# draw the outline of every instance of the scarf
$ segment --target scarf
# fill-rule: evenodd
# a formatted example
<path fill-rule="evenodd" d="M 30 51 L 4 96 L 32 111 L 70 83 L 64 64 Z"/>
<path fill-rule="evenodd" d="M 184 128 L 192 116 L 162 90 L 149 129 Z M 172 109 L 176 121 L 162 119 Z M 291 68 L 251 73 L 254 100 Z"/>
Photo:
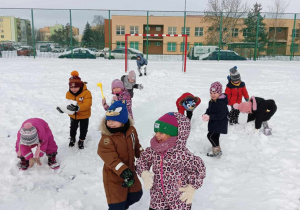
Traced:
<path fill-rule="evenodd" d="M 176 147 L 176 143 L 178 136 L 171 137 L 165 141 L 160 143 L 157 140 L 155 136 L 151 139 L 150 144 L 152 149 L 161 155 L 165 153 L 168 150 L 174 147 L 175 145 Z"/>

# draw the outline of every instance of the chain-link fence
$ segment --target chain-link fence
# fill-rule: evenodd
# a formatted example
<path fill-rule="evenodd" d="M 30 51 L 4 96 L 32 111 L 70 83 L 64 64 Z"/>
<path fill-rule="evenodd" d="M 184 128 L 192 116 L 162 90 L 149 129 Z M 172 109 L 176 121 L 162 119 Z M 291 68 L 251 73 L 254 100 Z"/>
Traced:
<path fill-rule="evenodd" d="M 300 14 L 260 13 L 261 12 L 233 13 L 188 12 L 154 11 L 77 10 L 29 9 L 0 9 L 0 57 L 7 58 L 31 57 L 36 58 L 94 58 L 103 57 L 108 59 L 119 58 L 124 59 L 125 34 L 157 34 L 152 36 L 130 36 L 127 43 L 131 53 L 142 53 L 149 59 L 181 60 L 185 45 L 187 45 L 189 59 L 194 60 L 202 59 L 213 60 L 239 59 L 266 60 L 300 60 Z M 182 37 L 177 37 L 178 34 L 188 34 L 187 44 Z M 166 33 L 170 36 L 156 36 Z"/>

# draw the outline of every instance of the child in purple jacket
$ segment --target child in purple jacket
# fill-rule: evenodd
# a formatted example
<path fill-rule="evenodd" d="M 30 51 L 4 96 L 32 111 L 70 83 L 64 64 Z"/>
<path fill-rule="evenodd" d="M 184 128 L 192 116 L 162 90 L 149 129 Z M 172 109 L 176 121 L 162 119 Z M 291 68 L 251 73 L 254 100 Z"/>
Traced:
<path fill-rule="evenodd" d="M 57 169 L 61 166 L 56 162 L 57 148 L 58 148 L 54 139 L 51 131 L 48 125 L 44 120 L 37 118 L 32 118 L 25 121 L 22 125 L 20 130 L 18 131 L 16 145 L 16 150 L 18 157 L 22 160 L 19 164 L 19 169 L 26 170 L 34 165 L 34 161 L 39 165 L 43 165 L 40 161 L 40 157 L 42 157 L 45 153 L 48 157 L 48 165 L 53 169 Z M 34 153 L 30 150 L 35 147 L 37 147 L 36 150 L 35 155 L 32 154 Z"/>
<path fill-rule="evenodd" d="M 191 205 L 195 191 L 202 186 L 206 173 L 205 165 L 201 158 L 194 155 L 186 148 L 186 144 L 190 131 L 190 120 L 185 116 L 177 112 L 169 112 L 158 119 L 154 125 L 155 136 L 150 141 L 151 146 L 141 153 L 140 157 L 137 161 L 137 173 L 142 177 L 146 190 L 150 190 L 150 194 L 151 198 L 150 203 L 150 210 L 164 209 L 191 210 Z M 149 171 L 152 166 L 153 173 Z"/>

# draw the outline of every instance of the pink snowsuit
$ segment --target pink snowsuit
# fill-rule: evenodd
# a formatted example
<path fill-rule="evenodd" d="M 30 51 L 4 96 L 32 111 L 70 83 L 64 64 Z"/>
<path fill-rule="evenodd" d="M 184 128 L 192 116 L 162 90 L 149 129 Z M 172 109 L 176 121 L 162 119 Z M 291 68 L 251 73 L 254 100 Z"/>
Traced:
<path fill-rule="evenodd" d="M 40 157 L 42 157 L 45 153 L 47 154 L 51 154 L 57 152 L 58 147 L 57 146 L 51 131 L 48 125 L 44 120 L 37 118 L 32 118 L 27 120 L 22 124 L 21 128 L 23 127 L 25 123 L 30 123 L 37 129 L 38 135 L 40 142 L 40 150 L 39 154 L 36 154 Z M 18 155 L 23 157 L 27 160 L 33 158 L 33 154 L 31 150 L 33 148 L 37 146 L 38 146 L 38 144 L 30 145 L 31 146 L 21 144 L 20 142 L 20 138 L 21 134 L 19 129 L 17 136 L 16 147 L 16 151 Z"/>
<path fill-rule="evenodd" d="M 154 174 L 154 181 L 153 186 L 150 191 L 151 200 L 150 201 L 150 208 L 154 209 L 191 210 L 191 204 L 187 204 L 179 199 L 182 193 L 177 190 L 181 187 L 186 187 L 189 183 L 195 189 L 200 188 L 206 175 L 206 168 L 201 158 L 193 155 L 186 147 L 186 143 L 190 132 L 190 120 L 182 114 L 175 112 L 174 115 L 177 119 L 179 125 L 178 128 L 178 134 L 176 144 L 173 148 L 169 148 L 164 154 L 160 154 L 151 147 L 146 148 L 146 150 L 142 152 L 140 157 L 137 161 L 136 170 L 141 177 L 141 173 L 146 170 L 150 170 L 151 166 Z"/>

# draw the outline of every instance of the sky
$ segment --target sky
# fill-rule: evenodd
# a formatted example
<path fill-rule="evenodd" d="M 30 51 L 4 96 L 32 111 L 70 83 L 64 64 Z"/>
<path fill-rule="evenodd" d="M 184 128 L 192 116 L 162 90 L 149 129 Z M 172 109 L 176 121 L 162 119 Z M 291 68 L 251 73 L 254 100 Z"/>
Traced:
<path fill-rule="evenodd" d="M 171 11 L 183 11 L 185 7 L 185 0 L 153 0 L 149 1 L 123 0 L 115 0 L 105 1 L 93 0 L 83 1 L 63 0 L 65 1 L 57 0 L 48 1 L 32 0 L 9 0 L 11 1 L 4 0 L 0 0 L 1 4 L 0 5 L 1 8 L 48 8 L 71 9 L 99 9 L 122 10 L 148 10 Z M 207 0 L 186 0 L 186 11 L 203 11 L 207 9 Z M 287 13 L 300 13 L 300 0 L 290 0 L 289 5 L 286 10 Z M 264 12 L 268 12 L 268 8 L 273 5 L 274 0 L 261 0 L 257 2 L 262 4 Z M 244 0 L 241 2 L 247 2 L 248 5 L 252 6 L 258 0 Z"/>

